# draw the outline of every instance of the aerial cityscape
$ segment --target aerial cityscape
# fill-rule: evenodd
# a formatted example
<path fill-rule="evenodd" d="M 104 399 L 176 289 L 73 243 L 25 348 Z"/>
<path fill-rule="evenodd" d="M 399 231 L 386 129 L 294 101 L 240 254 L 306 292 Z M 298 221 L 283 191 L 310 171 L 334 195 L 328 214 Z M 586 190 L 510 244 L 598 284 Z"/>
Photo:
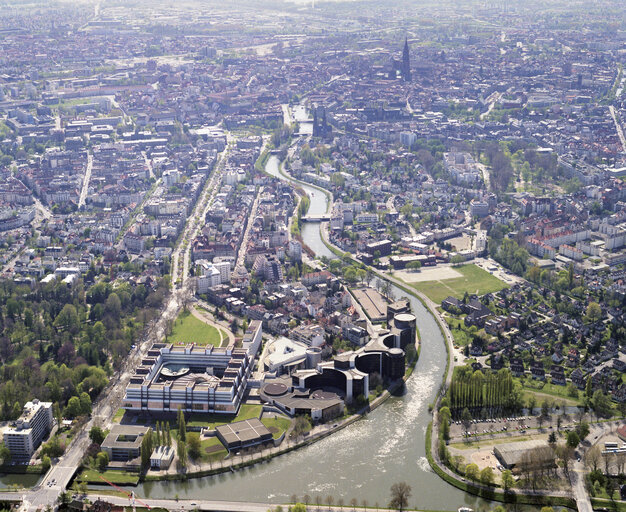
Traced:
<path fill-rule="evenodd" d="M 0 0 L 0 511 L 169 511 L 282 512 L 405 511 L 495 512 L 626 511 L 626 9 L 624 0 L 108 0 Z"/>

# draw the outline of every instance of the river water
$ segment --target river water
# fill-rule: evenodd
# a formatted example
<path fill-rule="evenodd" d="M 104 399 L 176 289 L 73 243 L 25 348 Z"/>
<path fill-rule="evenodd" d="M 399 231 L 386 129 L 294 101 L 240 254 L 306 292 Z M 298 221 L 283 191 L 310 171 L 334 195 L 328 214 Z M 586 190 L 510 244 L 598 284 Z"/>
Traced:
<path fill-rule="evenodd" d="M 402 396 L 393 397 L 360 421 L 310 446 L 237 472 L 179 482 L 146 482 L 137 488 L 137 495 L 154 498 L 171 498 L 178 494 L 179 498 L 285 502 L 294 494 L 300 498 L 307 493 L 314 503 L 316 496 L 320 496 L 323 502 L 328 495 L 333 495 L 336 504 L 340 497 L 347 503 L 354 497 L 361 503 L 365 498 L 370 506 L 388 504 L 389 490 L 393 483 L 405 481 L 412 487 L 411 507 L 434 510 L 455 510 L 461 506 L 470 506 L 476 510 L 493 508 L 493 504 L 467 494 L 449 485 L 430 469 L 425 454 L 425 433 L 432 416 L 428 413 L 428 404 L 433 401 L 445 369 L 446 355 L 444 341 L 434 318 L 417 299 L 411 297 L 412 310 L 416 316 L 422 344 L 421 356 Z M 305 242 L 319 254 L 333 255 L 321 241 L 318 224 L 306 224 L 302 234 Z M 304 186 L 305 191 L 311 196 L 310 213 L 325 213 L 327 204 L 326 195 L 312 187 Z M 268 159 L 266 169 L 271 175 L 279 176 L 279 160 L 273 156 Z M 405 295 L 399 288 L 394 289 L 397 298 Z"/>

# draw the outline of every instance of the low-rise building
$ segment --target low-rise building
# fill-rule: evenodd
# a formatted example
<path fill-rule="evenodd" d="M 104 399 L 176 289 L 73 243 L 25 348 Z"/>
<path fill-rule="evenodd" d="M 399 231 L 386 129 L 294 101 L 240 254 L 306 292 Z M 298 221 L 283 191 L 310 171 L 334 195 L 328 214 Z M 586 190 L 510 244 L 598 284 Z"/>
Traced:
<path fill-rule="evenodd" d="M 148 427 L 129 425 L 114 425 L 109 433 L 101 445 L 101 449 L 108 454 L 110 460 L 120 462 L 128 462 L 141 456 L 141 445 L 144 437 L 149 429 Z"/>

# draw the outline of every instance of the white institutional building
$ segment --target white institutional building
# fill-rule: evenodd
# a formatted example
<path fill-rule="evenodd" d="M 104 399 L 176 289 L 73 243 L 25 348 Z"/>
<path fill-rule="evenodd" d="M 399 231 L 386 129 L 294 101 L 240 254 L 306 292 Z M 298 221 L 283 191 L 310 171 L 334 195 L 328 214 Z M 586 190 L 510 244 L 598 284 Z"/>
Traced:
<path fill-rule="evenodd" d="M 16 422 L 15 426 L 4 432 L 4 441 L 14 457 L 29 457 L 33 454 L 40 444 L 42 440 L 46 437 L 52 428 L 53 424 L 52 402 L 40 402 L 36 398 L 34 400 L 25 404 L 22 414 Z"/>

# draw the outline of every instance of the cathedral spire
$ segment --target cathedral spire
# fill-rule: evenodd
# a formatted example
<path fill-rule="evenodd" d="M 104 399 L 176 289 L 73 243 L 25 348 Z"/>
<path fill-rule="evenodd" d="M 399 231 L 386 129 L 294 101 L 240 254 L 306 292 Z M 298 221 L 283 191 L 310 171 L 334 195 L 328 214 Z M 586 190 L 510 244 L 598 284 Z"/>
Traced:
<path fill-rule="evenodd" d="M 408 38 L 405 37 L 405 44 L 403 49 L 401 69 L 401 74 L 404 81 L 409 82 L 411 81 L 410 58 L 409 53 Z"/>

